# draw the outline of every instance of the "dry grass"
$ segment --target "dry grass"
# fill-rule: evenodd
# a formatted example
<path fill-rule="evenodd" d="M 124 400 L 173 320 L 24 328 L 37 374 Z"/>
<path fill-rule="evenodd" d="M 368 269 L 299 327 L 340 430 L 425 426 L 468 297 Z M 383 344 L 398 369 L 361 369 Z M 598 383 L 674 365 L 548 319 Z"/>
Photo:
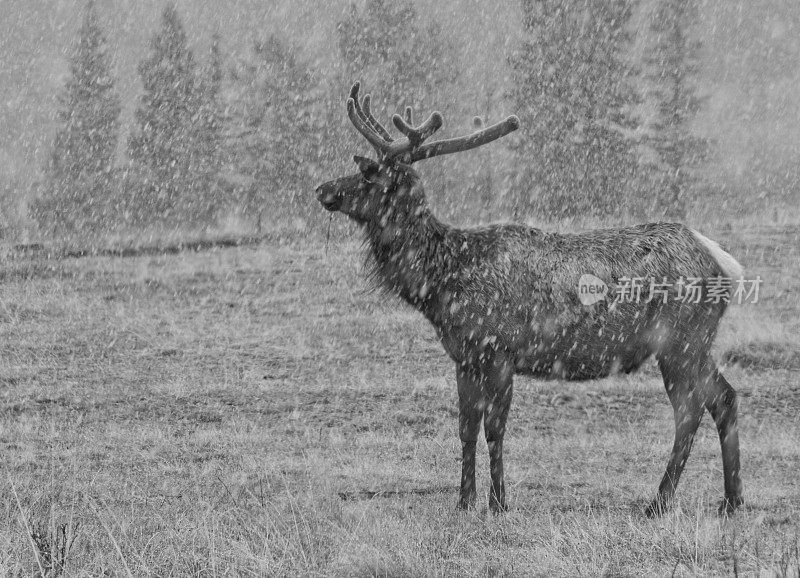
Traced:
<path fill-rule="evenodd" d="M 580 384 L 518 380 L 508 436 L 507 463 L 511 512 L 501 517 L 455 511 L 460 466 L 453 371 L 430 329 L 418 315 L 396 303 L 365 292 L 355 243 L 279 247 L 268 244 L 162 256 L 59 259 L 9 253 L 3 261 L 0 307 L 0 445 L 3 457 L 0 506 L 0 573 L 10 574 L 216 575 L 220 574 L 315 575 L 586 575 L 766 573 L 797 576 L 800 520 L 799 372 L 795 367 L 761 357 L 758 371 L 731 363 L 725 374 L 742 395 L 741 432 L 747 507 L 732 520 L 718 519 L 715 506 L 722 493 L 718 441 L 709 419 L 704 422 L 681 486 L 675 510 L 660 521 L 645 520 L 640 511 L 655 491 L 671 445 L 672 414 L 653 366 L 636 375 Z M 729 233 L 722 236 L 747 267 L 765 279 L 762 303 L 732 309 L 718 342 L 720 358 L 739 347 L 758 352 L 763 342 L 797 355 L 800 276 L 795 233 L 775 230 L 769 238 Z M 489 484 L 485 447 L 479 453 L 482 488 Z"/>

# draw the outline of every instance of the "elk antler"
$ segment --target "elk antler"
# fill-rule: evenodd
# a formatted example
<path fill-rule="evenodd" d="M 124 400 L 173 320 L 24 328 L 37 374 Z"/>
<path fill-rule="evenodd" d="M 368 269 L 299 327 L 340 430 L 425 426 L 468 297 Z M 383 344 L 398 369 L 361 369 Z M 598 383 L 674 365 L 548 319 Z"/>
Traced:
<path fill-rule="evenodd" d="M 469 150 L 486 144 L 504 136 L 518 129 L 520 125 L 518 116 L 512 115 L 504 120 L 495 124 L 464 136 L 427 143 L 413 150 L 408 160 L 411 163 L 428 158 Z"/>
<path fill-rule="evenodd" d="M 369 95 L 364 96 L 363 106 L 358 97 L 360 83 L 356 82 L 351 89 L 347 104 L 348 116 L 356 128 L 368 141 L 375 149 L 381 159 L 387 160 L 406 155 L 416 148 L 427 138 L 442 126 L 442 119 L 439 113 L 435 112 L 419 127 L 411 127 L 397 115 L 393 120 L 407 138 L 394 141 L 386 129 L 372 116 L 370 108 L 371 99 Z M 410 108 L 405 112 L 410 119 Z"/>
<path fill-rule="evenodd" d="M 358 96 L 360 83 L 356 82 L 351 89 L 349 97 L 346 104 L 349 118 L 356 128 L 367 140 L 372 145 L 379 157 L 382 155 L 385 148 L 392 139 L 386 130 L 376 120 L 373 124 L 374 117 L 370 114 L 367 116 L 361 106 Z M 370 99 L 368 94 L 364 101 L 365 106 L 369 112 Z"/>
<path fill-rule="evenodd" d="M 393 124 L 405 137 L 394 141 L 389 133 L 373 116 L 370 109 L 370 95 L 366 95 L 361 103 L 358 96 L 360 83 L 356 82 L 351 89 L 347 104 L 348 116 L 355 127 L 375 149 L 381 160 L 390 160 L 400 157 L 409 164 L 423 159 L 472 149 L 497 139 L 519 128 L 519 119 L 515 116 L 511 116 L 501 122 L 486 128 L 475 127 L 481 129 L 469 135 L 423 144 L 425 140 L 435 133 L 443 124 L 443 116 L 438 112 L 434 112 L 419 126 L 413 127 L 413 113 L 411 107 L 405 108 L 405 119 L 396 113 L 392 118 Z"/>
<path fill-rule="evenodd" d="M 374 129 L 386 140 L 390 142 L 394 140 L 393 139 L 387 130 L 383 126 L 371 113 L 371 98 L 370 94 L 366 94 L 363 100 L 363 110 L 367 119 Z"/>

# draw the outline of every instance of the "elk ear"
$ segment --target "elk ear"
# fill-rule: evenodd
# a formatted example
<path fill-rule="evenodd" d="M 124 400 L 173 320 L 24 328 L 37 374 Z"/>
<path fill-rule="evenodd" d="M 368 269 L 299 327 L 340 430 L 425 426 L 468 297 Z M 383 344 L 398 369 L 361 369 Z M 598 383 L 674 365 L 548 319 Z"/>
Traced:
<path fill-rule="evenodd" d="M 373 182 L 377 176 L 379 168 L 379 164 L 370 159 L 356 155 L 354 156 L 354 160 L 358 166 L 364 178 L 368 182 Z"/>

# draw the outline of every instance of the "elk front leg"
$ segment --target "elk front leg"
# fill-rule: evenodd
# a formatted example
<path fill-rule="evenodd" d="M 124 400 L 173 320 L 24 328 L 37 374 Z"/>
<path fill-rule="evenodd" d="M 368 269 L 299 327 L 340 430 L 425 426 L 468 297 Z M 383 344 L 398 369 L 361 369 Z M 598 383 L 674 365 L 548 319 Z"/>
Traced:
<path fill-rule="evenodd" d="M 475 477 L 476 444 L 485 403 L 482 384 L 479 373 L 464 365 L 458 365 L 456 371 L 459 400 L 459 433 L 462 444 L 462 473 L 461 478 L 459 508 L 464 509 L 471 509 L 475 507 L 477 496 Z"/>
<path fill-rule="evenodd" d="M 504 482 L 503 451 L 503 442 L 507 419 L 511 403 L 513 390 L 513 367 L 503 362 L 498 362 L 487 372 L 486 381 L 486 386 L 488 402 L 484 416 L 484 430 L 490 457 L 491 491 L 489 499 L 489 507 L 492 512 L 497 513 L 507 510 Z"/>

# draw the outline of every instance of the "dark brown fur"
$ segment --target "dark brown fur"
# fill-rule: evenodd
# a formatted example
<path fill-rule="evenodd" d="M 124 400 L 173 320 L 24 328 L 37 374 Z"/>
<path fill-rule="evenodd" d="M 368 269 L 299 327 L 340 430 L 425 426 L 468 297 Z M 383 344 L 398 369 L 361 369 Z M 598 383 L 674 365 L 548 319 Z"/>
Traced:
<path fill-rule="evenodd" d="M 660 223 L 574 234 L 554 234 L 519 225 L 500 225 L 463 230 L 444 225 L 431 213 L 416 171 L 398 162 L 379 164 L 356 156 L 361 173 L 319 186 L 319 199 L 328 210 L 339 210 L 364 226 L 372 278 L 385 289 L 395 293 L 423 313 L 434 326 L 448 355 L 455 361 L 460 405 L 460 433 L 463 449 L 460 507 L 475 505 L 475 446 L 482 418 L 489 450 L 492 487 L 490 506 L 493 512 L 506 509 L 501 448 L 512 395 L 512 378 L 515 373 L 570 379 L 589 379 L 636 370 L 650 355 L 656 355 L 675 414 L 676 432 L 672 454 L 657 495 L 647 512 L 650 516 L 663 512 L 677 485 L 704 409 L 711 411 L 719 431 L 723 457 L 725 500 L 720 508 L 729 512 L 741 503 L 735 393 L 716 368 L 708 352 L 726 303 L 686 303 L 675 299 L 674 290 L 666 304 L 659 298 L 648 302 L 646 285 L 638 302 L 613 303 L 614 291 L 623 277 L 676 281 L 682 277 L 707 280 L 728 273 L 693 231 L 680 224 Z M 592 274 L 608 284 L 611 296 L 592 305 L 583 305 L 578 298 L 578 281 L 582 274 Z"/>

